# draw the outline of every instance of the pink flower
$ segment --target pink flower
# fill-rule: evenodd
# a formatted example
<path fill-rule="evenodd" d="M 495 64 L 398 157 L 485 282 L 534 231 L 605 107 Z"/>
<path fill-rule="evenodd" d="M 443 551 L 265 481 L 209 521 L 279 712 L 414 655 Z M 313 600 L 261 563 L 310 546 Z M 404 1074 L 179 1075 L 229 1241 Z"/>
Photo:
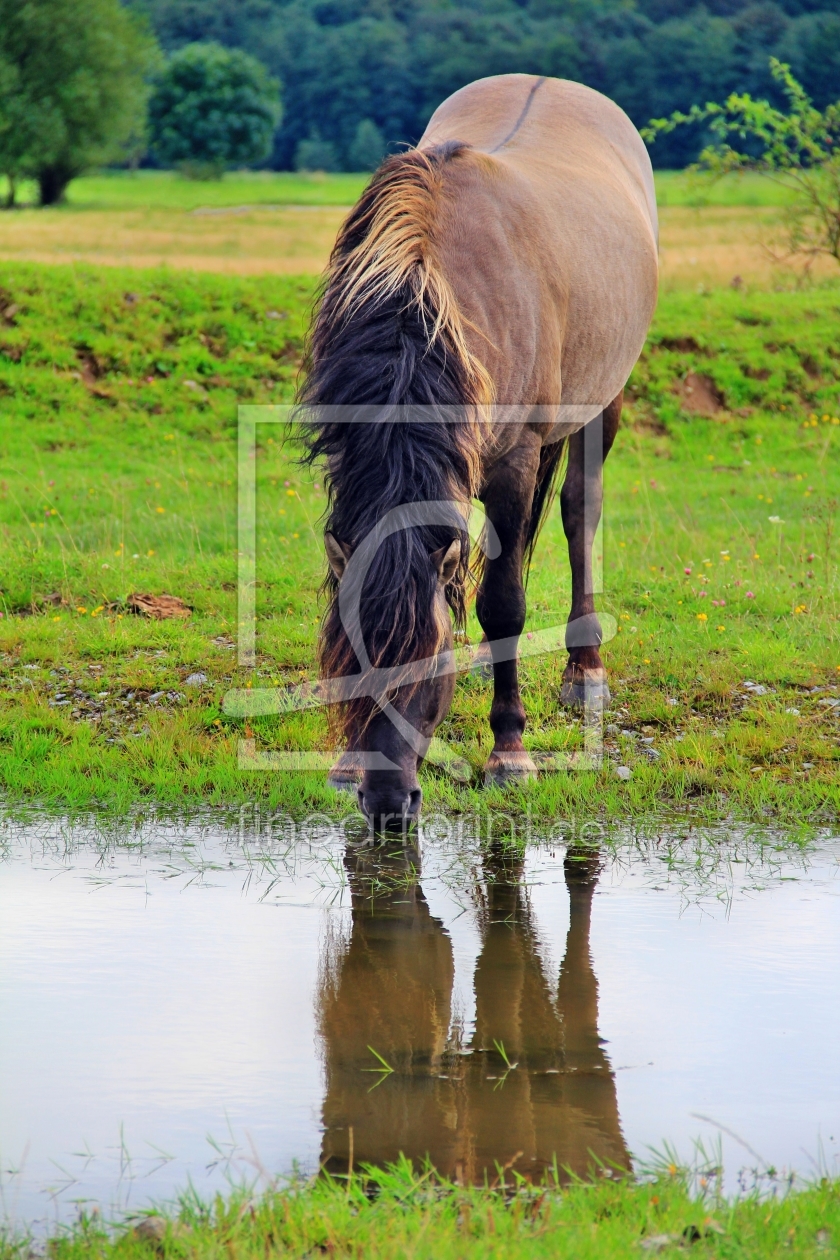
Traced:
<path fill-rule="evenodd" d="M 690 576 L 693 570 L 689 567 L 684 567 L 684 572 L 685 574 Z"/>
<path fill-rule="evenodd" d="M 698 593 L 698 597 L 702 598 L 706 597 L 708 593 L 705 589 L 701 589 Z"/>
<path fill-rule="evenodd" d="M 755 597 L 754 593 L 750 591 L 746 592 L 745 597 L 749 599 L 754 599 Z"/>

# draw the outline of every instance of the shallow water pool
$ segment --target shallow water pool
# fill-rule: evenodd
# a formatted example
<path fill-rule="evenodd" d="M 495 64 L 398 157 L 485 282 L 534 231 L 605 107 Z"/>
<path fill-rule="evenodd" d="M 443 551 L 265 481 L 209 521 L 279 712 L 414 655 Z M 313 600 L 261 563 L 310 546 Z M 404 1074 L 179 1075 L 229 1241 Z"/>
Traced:
<path fill-rule="evenodd" d="M 72 1217 L 80 1204 L 98 1204 L 107 1216 L 173 1197 L 191 1184 L 202 1197 L 232 1180 L 266 1180 L 290 1170 L 389 1161 L 403 1152 L 464 1180 L 494 1177 L 500 1164 L 537 1177 L 554 1164 L 583 1174 L 596 1162 L 615 1168 L 644 1164 L 667 1143 L 700 1165 L 725 1163 L 727 1190 L 784 1176 L 840 1171 L 840 842 L 826 835 L 802 850 L 771 837 L 713 834 L 614 836 L 599 852 L 537 841 L 524 853 L 501 844 L 420 835 L 409 846 L 351 844 L 324 825 L 291 844 L 269 828 L 144 824 L 126 836 L 44 820 L 3 826 L 0 844 L 0 1215 L 20 1225 Z"/>

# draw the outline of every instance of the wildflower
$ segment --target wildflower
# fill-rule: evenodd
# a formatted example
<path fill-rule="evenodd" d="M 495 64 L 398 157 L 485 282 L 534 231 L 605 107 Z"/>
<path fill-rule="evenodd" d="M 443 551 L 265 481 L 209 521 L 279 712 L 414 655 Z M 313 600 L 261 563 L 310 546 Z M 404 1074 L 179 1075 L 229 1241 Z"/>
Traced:
<path fill-rule="evenodd" d="M 807 606 L 803 604 L 796 606 L 794 610 L 794 614 L 799 614 L 803 613 L 807 611 Z"/>
<path fill-rule="evenodd" d="M 286 514 L 286 510 L 281 508 L 280 510 L 279 508 L 279 513 L 280 515 L 284 515 Z"/>
<path fill-rule="evenodd" d="M 161 506 L 157 506 L 155 509 L 156 513 L 160 514 L 164 514 L 166 510 L 165 508 Z"/>
<path fill-rule="evenodd" d="M 692 574 L 692 568 L 690 567 L 685 567 L 684 569 L 684 573 L 689 576 Z"/>
<path fill-rule="evenodd" d="M 753 599 L 755 598 L 755 594 L 751 591 L 747 591 L 745 594 L 745 598 L 749 599 Z"/>
<path fill-rule="evenodd" d="M 292 537 L 295 539 L 298 539 L 299 537 L 299 533 L 293 533 Z"/>
<path fill-rule="evenodd" d="M 629 620 L 630 619 L 630 615 L 626 613 L 621 613 L 620 615 L 621 619 L 625 620 Z"/>
<path fill-rule="evenodd" d="M 651 662 L 649 658 L 644 658 L 644 663 L 646 664 L 650 664 Z"/>
<path fill-rule="evenodd" d="M 61 620 L 60 616 L 57 615 L 52 618 L 53 622 L 57 622 Z"/>
<path fill-rule="evenodd" d="M 707 597 L 708 593 L 705 589 L 701 589 L 698 593 L 698 597 L 701 598 Z"/>
<path fill-rule="evenodd" d="M 783 519 L 776 515 L 768 516 L 768 522 L 776 524 L 784 524 L 785 522 Z"/>
<path fill-rule="evenodd" d="M 760 554 L 758 553 L 753 553 L 753 559 L 756 560 L 760 559 Z"/>
<path fill-rule="evenodd" d="M 704 622 L 708 620 L 707 614 L 703 613 L 696 614 L 697 619 Z"/>
<path fill-rule="evenodd" d="M 174 441 L 175 439 L 175 435 L 173 434 L 168 434 L 164 435 L 164 440 L 167 441 Z"/>
<path fill-rule="evenodd" d="M 155 555 L 156 554 L 154 549 L 149 549 L 147 552 L 147 556 L 150 557 Z"/>
<path fill-rule="evenodd" d="M 284 482 L 284 486 L 288 488 L 291 484 L 289 480 L 285 480 Z"/>
<path fill-rule="evenodd" d="M 722 625 L 718 625 L 717 627 L 717 631 L 720 632 L 724 632 L 726 627 Z"/>
<path fill-rule="evenodd" d="M 85 614 L 88 612 L 87 611 L 86 607 L 82 606 L 78 606 L 76 609 L 77 612 L 81 614 Z"/>

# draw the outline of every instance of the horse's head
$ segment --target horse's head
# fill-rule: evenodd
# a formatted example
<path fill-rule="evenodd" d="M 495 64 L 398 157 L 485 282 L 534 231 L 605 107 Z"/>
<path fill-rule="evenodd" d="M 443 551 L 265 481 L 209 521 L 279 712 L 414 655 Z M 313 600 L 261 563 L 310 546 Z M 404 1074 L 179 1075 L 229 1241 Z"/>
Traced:
<path fill-rule="evenodd" d="M 435 730 L 448 712 L 454 691 L 452 606 L 459 610 L 463 601 L 462 587 L 469 551 L 467 535 L 434 546 L 439 530 L 409 529 L 376 545 L 376 539 L 355 548 L 328 531 L 324 542 L 334 581 L 334 595 L 320 638 L 322 665 L 327 676 L 343 678 L 355 694 L 342 693 L 344 733 L 351 759 L 363 769 L 357 798 L 362 812 L 376 832 L 404 830 L 420 809 L 422 796 L 417 773 Z"/>

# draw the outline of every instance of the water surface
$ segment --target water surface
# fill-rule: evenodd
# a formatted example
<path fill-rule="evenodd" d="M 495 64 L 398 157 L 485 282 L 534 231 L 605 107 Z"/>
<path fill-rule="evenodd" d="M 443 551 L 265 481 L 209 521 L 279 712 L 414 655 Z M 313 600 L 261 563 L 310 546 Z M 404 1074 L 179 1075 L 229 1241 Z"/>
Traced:
<path fill-rule="evenodd" d="M 670 1141 L 686 1158 L 699 1137 L 716 1163 L 719 1141 L 732 1189 L 776 1171 L 837 1172 L 840 1134 L 840 842 L 826 836 L 805 850 L 728 834 L 615 838 L 599 852 L 536 842 L 523 855 L 507 846 L 419 835 L 411 845 L 356 846 L 324 826 L 291 843 L 276 829 L 146 824 L 127 837 L 43 821 L 29 826 L 6 824 L 0 850 L 0 1212 L 20 1223 L 70 1217 L 81 1201 L 114 1213 L 171 1197 L 191 1183 L 202 1196 L 234 1179 L 265 1179 L 291 1170 L 388 1161 L 405 1152 L 459 1178 L 481 1180 L 506 1165 L 536 1177 L 555 1164 L 585 1174 L 595 1161 L 620 1169 Z"/>

